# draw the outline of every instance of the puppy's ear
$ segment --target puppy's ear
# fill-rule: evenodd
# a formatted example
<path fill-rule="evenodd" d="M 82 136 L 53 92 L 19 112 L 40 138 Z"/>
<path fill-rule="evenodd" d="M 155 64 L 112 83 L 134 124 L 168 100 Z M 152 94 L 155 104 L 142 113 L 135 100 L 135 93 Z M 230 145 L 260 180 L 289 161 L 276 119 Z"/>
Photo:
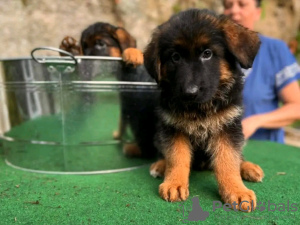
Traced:
<path fill-rule="evenodd" d="M 221 15 L 220 17 L 223 31 L 225 35 L 228 47 L 231 52 L 236 58 L 240 64 L 242 68 L 248 69 L 248 68 L 252 67 L 253 62 L 258 51 L 260 46 L 260 40 L 257 32 L 252 31 L 242 26 L 237 24 L 232 21 L 225 15 Z"/>
<path fill-rule="evenodd" d="M 115 37 L 118 41 L 121 48 L 122 52 L 127 48 L 136 48 L 136 42 L 135 38 L 132 37 L 124 28 L 118 27 L 116 30 L 114 35 Z"/>
<path fill-rule="evenodd" d="M 144 65 L 149 74 L 155 79 L 158 84 L 161 78 L 161 63 L 159 54 L 158 41 L 158 37 L 159 35 L 158 30 L 152 34 L 152 39 L 148 45 L 146 47 L 144 53 Z"/>

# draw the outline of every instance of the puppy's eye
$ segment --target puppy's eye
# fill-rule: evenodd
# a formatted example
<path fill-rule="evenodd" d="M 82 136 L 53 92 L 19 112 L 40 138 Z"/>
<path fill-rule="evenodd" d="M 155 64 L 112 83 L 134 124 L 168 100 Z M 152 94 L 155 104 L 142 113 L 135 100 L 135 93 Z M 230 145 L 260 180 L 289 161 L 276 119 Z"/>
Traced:
<path fill-rule="evenodd" d="M 101 40 L 97 40 L 95 46 L 97 47 L 95 48 L 101 49 L 106 47 L 106 43 Z"/>
<path fill-rule="evenodd" d="M 210 49 L 206 49 L 206 51 L 205 49 L 201 55 L 201 59 L 207 60 L 211 58 L 213 54 L 211 50 Z"/>
<path fill-rule="evenodd" d="M 173 62 L 176 63 L 180 61 L 181 57 L 179 53 L 175 52 L 176 53 L 173 53 L 171 57 Z"/>

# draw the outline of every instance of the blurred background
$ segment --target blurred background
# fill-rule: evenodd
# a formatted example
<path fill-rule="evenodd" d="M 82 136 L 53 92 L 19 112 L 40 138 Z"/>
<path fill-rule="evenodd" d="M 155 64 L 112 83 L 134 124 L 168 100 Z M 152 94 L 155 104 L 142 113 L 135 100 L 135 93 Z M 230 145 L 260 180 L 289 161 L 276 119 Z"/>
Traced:
<path fill-rule="evenodd" d="M 222 12 L 222 0 L 63 0 L 0 0 L 0 25 L 1 29 L 0 42 L 0 58 L 10 57 L 29 56 L 31 50 L 36 47 L 41 46 L 49 46 L 58 47 L 62 39 L 67 35 L 72 36 L 78 40 L 80 39 L 81 31 L 91 24 L 99 21 L 104 22 L 108 22 L 114 25 L 123 27 L 129 31 L 137 40 L 138 47 L 143 50 L 149 39 L 152 31 L 155 27 L 169 18 L 172 14 L 191 7 L 204 8 L 208 8 L 220 13 Z M 263 13 L 260 21 L 255 29 L 263 34 L 281 39 L 292 45 L 299 61 L 299 46 L 295 45 L 296 40 L 300 41 L 300 0 L 264 0 L 263 5 Z"/>
<path fill-rule="evenodd" d="M 166 21 L 173 14 L 191 7 L 202 8 L 207 8 L 212 10 L 219 14 L 223 11 L 222 0 L 62 0 L 0 0 L 0 26 L 1 30 L 0 41 L 0 58 L 5 58 L 29 56 L 32 49 L 42 46 L 50 46 L 58 48 L 62 40 L 66 36 L 71 36 L 80 41 L 81 32 L 90 25 L 96 22 L 107 22 L 113 25 L 123 27 L 136 38 L 138 48 L 143 50 L 150 39 L 151 33 L 156 26 Z M 292 52 L 300 63 L 300 28 L 300 0 L 263 0 L 262 5 L 262 15 L 260 20 L 256 25 L 255 30 L 265 35 L 283 40 L 289 45 Z M 287 138 L 286 142 L 295 145 L 300 146 L 300 131 L 295 135 L 295 130 L 289 131 L 287 126 L 286 134 Z M 294 127 L 300 127 L 300 120 L 291 126 Z"/>

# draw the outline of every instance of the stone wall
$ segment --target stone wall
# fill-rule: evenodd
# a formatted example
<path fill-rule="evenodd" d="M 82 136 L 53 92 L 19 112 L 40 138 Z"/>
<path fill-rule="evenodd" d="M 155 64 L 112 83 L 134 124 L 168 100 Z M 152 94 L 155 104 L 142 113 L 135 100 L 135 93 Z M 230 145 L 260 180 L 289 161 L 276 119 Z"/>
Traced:
<path fill-rule="evenodd" d="M 222 10 L 221 0 L 0 0 L 0 25 L 1 29 L 0 42 L 0 58 L 13 57 L 28 56 L 33 48 L 40 46 L 50 46 L 57 47 L 64 36 L 68 35 L 79 39 L 81 31 L 89 25 L 98 21 L 102 21 L 125 27 L 137 40 L 138 48 L 143 49 L 149 40 L 152 31 L 156 26 L 169 18 L 173 13 L 190 7 L 209 8 L 221 14 Z M 300 14 L 300 0 L 265 0 L 264 5 L 264 12 L 261 20 L 256 27 L 261 33 L 288 41 L 295 36 L 299 28 Z"/>
<path fill-rule="evenodd" d="M 266 0 L 263 4 L 263 10 L 262 17 L 259 23 L 256 24 L 256 30 L 264 34 L 281 39 L 287 42 L 296 37 L 296 36 L 300 29 L 300 0 Z"/>

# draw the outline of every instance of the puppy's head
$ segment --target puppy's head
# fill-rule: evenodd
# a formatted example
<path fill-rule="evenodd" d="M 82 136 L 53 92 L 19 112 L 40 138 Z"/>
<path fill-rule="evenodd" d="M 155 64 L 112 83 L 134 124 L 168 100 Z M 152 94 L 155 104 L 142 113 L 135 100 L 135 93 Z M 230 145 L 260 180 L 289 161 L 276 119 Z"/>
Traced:
<path fill-rule="evenodd" d="M 256 33 L 234 23 L 224 16 L 218 16 L 207 10 L 190 9 L 174 16 L 168 21 L 157 28 L 153 34 L 151 41 L 144 51 L 144 61 L 146 69 L 150 74 L 160 85 L 163 91 L 167 92 L 173 97 L 186 102 L 204 103 L 211 100 L 222 86 L 229 86 L 234 83 L 236 74 L 235 70 L 239 70 L 237 62 L 244 68 L 250 68 L 260 45 L 259 37 Z"/>
<path fill-rule="evenodd" d="M 83 31 L 81 37 L 81 41 L 80 41 L 82 49 L 84 55 L 95 56 L 107 56 L 120 57 L 125 49 L 131 47 L 136 48 L 136 41 L 125 29 L 118 27 L 113 26 L 107 23 L 98 22 L 90 26 Z"/>

